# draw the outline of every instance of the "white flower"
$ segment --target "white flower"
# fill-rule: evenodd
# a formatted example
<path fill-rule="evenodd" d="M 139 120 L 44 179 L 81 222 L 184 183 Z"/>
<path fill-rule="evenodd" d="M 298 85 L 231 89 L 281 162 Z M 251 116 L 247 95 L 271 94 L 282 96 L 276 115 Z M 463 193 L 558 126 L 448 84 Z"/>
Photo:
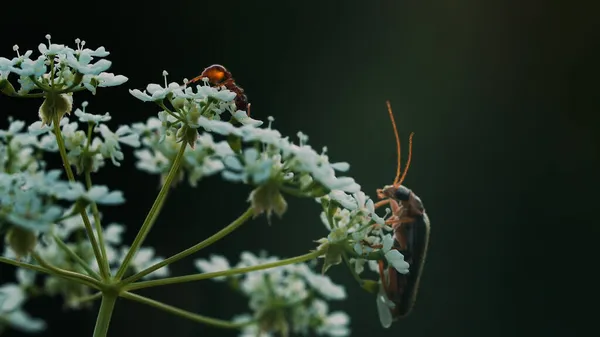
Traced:
<path fill-rule="evenodd" d="M 238 121 L 244 125 L 249 125 L 257 127 L 258 126 L 262 125 L 263 123 L 262 121 L 250 118 L 245 111 L 239 110 L 237 110 L 234 114 L 233 112 L 233 117 Z"/>
<path fill-rule="evenodd" d="M 17 134 L 21 132 L 25 125 L 25 122 L 17 120 L 12 121 L 9 119 L 10 124 L 8 130 L 0 130 L 0 138 L 5 140 L 10 137 L 14 137 Z"/>
<path fill-rule="evenodd" d="M 26 295 L 20 286 L 16 284 L 9 283 L 4 285 L 0 287 L 0 312 L 7 312 L 12 311 L 20 307 L 24 303 L 26 299 Z"/>
<path fill-rule="evenodd" d="M 120 149 L 119 142 L 134 147 L 140 147 L 139 136 L 136 132 L 135 134 L 128 126 L 122 126 L 118 128 L 116 132 L 113 133 L 105 124 L 101 124 L 97 127 L 104 139 L 103 143 L 99 145 L 100 152 L 105 158 L 110 158 L 115 166 L 120 166 L 118 160 L 122 160 L 124 156 Z"/>
<path fill-rule="evenodd" d="M 243 139 L 246 142 L 252 142 L 257 141 L 269 145 L 273 145 L 284 148 L 289 142 L 283 138 L 280 132 L 276 130 L 268 128 L 258 128 L 254 126 L 250 125 L 244 125 L 239 129 Z"/>
<path fill-rule="evenodd" d="M 209 273 L 223 271 L 228 270 L 231 268 L 228 261 L 225 257 L 218 255 L 211 255 L 209 260 L 203 259 L 198 259 L 195 261 L 195 265 L 201 272 L 205 273 Z M 221 281 L 226 279 L 226 277 L 222 276 L 220 277 L 215 277 L 214 280 L 217 281 Z"/>
<path fill-rule="evenodd" d="M 307 268 L 309 272 L 304 275 L 307 281 L 311 286 L 313 288 L 319 292 L 324 298 L 332 300 L 338 300 L 345 299 L 346 295 L 345 288 L 332 282 L 328 276 L 317 274 L 311 271 Z"/>
<path fill-rule="evenodd" d="M 320 321 L 321 325 L 317 326 L 316 331 L 317 335 L 327 335 L 333 337 L 342 337 L 350 335 L 350 330 L 348 326 L 350 322 L 349 316 L 345 313 L 340 311 L 329 313 L 328 305 L 325 301 L 316 300 L 310 309 L 313 315 Z"/>
<path fill-rule="evenodd" d="M 137 89 L 129 90 L 130 93 L 135 97 L 143 101 L 154 101 L 163 100 L 168 94 L 172 92 L 176 89 L 180 89 L 180 85 L 175 83 L 171 83 L 166 89 L 157 84 L 149 84 L 146 88 L 145 93 Z"/>
<path fill-rule="evenodd" d="M 92 186 L 88 191 L 80 182 L 74 182 L 69 184 L 69 189 L 65 190 L 60 193 L 61 197 L 67 200 L 74 201 L 81 198 L 99 204 L 112 205 L 116 205 L 124 203 L 123 193 L 117 190 L 109 192 L 108 186 L 99 185 Z"/>
<path fill-rule="evenodd" d="M 65 241 L 74 231 L 84 228 L 83 224 L 82 219 L 79 213 L 74 214 L 75 206 L 71 207 L 63 212 L 61 221 L 54 227 L 53 232 L 57 236 Z M 88 215 L 91 221 L 93 219 L 92 215 L 88 211 Z"/>
<path fill-rule="evenodd" d="M 274 335 L 269 332 L 262 330 L 258 325 L 254 323 L 255 324 L 247 324 L 242 327 L 240 331 L 239 337 L 273 337 Z M 245 314 L 236 316 L 231 320 L 235 323 L 244 323 L 249 322 L 253 320 L 253 316 Z"/>
<path fill-rule="evenodd" d="M 384 328 L 389 328 L 393 321 L 393 317 L 390 309 L 394 309 L 395 305 L 388 297 L 384 290 L 383 286 L 380 281 L 379 287 L 379 291 L 376 300 L 376 304 L 380 321 L 380 322 Z"/>
<path fill-rule="evenodd" d="M 358 207 L 356 199 L 340 190 L 334 190 L 329 193 L 329 197 L 333 200 L 337 202 L 343 207 L 349 210 L 354 210 Z"/>
<path fill-rule="evenodd" d="M 382 252 L 384 252 L 386 260 L 401 274 L 407 274 L 409 271 L 409 264 L 405 261 L 402 253 L 395 249 L 392 249 L 394 241 L 394 238 L 389 234 L 384 236 L 383 241 L 383 245 Z"/>
<path fill-rule="evenodd" d="M 159 151 L 152 151 L 145 149 L 142 150 L 136 151 L 135 150 L 134 154 L 138 159 L 136 167 L 140 170 L 155 174 L 159 173 L 163 173 L 170 168 L 170 160 L 166 157 Z"/>
<path fill-rule="evenodd" d="M 106 87 L 117 86 L 122 84 L 129 80 L 128 79 L 128 78 L 122 75 L 115 75 L 111 73 L 104 72 L 99 74 L 96 78 L 99 87 Z"/>
<path fill-rule="evenodd" d="M 35 61 L 28 58 L 23 60 L 19 66 L 20 68 L 13 67 L 12 72 L 24 77 L 33 76 L 38 77 L 45 73 L 48 70 L 45 64 L 46 58 L 43 56 L 39 56 Z"/>
<path fill-rule="evenodd" d="M 15 225 L 31 230 L 38 231 L 36 230 L 44 231 L 62 215 L 63 211 L 59 206 L 45 203 L 36 190 L 32 189 L 27 190 L 19 189 L 14 189 L 12 196 L 4 196 L 11 199 L 12 208 L 5 216 L 6 220 Z"/>
<path fill-rule="evenodd" d="M 355 192 L 354 197 L 359 209 L 366 215 L 368 216 L 379 225 L 385 225 L 385 220 L 376 214 L 375 212 L 373 200 L 367 197 L 364 192 L 360 191 L 356 193 Z"/>
<path fill-rule="evenodd" d="M 224 159 L 224 164 L 229 170 L 223 172 L 223 177 L 228 180 L 233 181 L 241 181 L 245 182 L 252 181 L 252 183 L 259 185 L 267 181 L 271 175 L 271 173 L 274 163 L 273 159 L 267 157 L 262 155 L 254 148 L 249 148 L 244 151 L 243 159 L 245 160 L 243 165 L 236 156 L 229 156 Z"/>
<path fill-rule="evenodd" d="M 99 60 L 95 63 L 90 63 L 92 57 L 85 57 L 82 54 L 78 59 L 75 55 L 71 54 L 66 54 L 66 63 L 71 67 L 76 70 L 80 73 L 85 75 L 86 74 L 98 75 L 111 67 L 111 62 L 107 60 L 103 59 Z"/>
<path fill-rule="evenodd" d="M 45 56 L 50 56 L 54 55 L 63 54 L 72 55 L 74 52 L 74 50 L 61 44 L 49 44 L 49 47 L 44 44 L 39 44 L 38 47 L 38 51 Z"/>
<path fill-rule="evenodd" d="M 103 233 L 104 235 L 105 242 L 110 244 L 117 245 L 121 244 L 122 240 L 122 235 L 125 229 L 123 225 L 115 223 L 111 223 L 113 224 L 110 224 L 105 228 Z"/>
<path fill-rule="evenodd" d="M 206 131 L 213 132 L 223 135 L 232 135 L 241 136 L 241 131 L 229 122 L 225 122 L 217 120 L 210 120 L 203 116 L 198 119 L 198 125 L 206 130 Z"/>
<path fill-rule="evenodd" d="M 290 330 L 296 334 L 307 335 L 313 333 L 335 337 L 347 336 L 349 332 L 348 325 L 349 319 L 343 312 L 329 313 L 326 302 L 318 296 L 330 299 L 343 299 L 346 295 L 343 287 L 333 284 L 327 276 L 317 274 L 306 264 L 297 264 L 256 271 L 236 276 L 239 288 L 249 299 L 249 306 L 255 313 L 254 317 L 257 321 L 249 323 L 242 328 L 241 336 L 265 336 L 278 335 Z M 204 272 L 228 269 L 230 264 L 221 256 L 211 256 L 211 260 L 197 260 L 197 267 Z M 243 252 L 236 268 L 253 266 L 280 260 L 276 257 L 257 256 L 248 252 Z M 252 315 L 241 315 L 235 317 L 233 321 L 237 323 L 253 321 Z M 262 314 L 266 312 L 274 313 L 263 320 Z M 280 311 L 281 315 L 277 315 L 276 311 Z"/>
<path fill-rule="evenodd" d="M 45 322 L 39 319 L 32 318 L 21 308 L 26 299 L 26 295 L 20 286 L 13 284 L 6 284 L 0 287 L 0 324 L 5 323 L 15 329 L 25 332 L 32 333 L 44 330 L 46 326 Z"/>
<path fill-rule="evenodd" d="M 141 247 L 131 262 L 130 267 L 137 273 L 152 266 L 164 260 L 162 257 L 155 257 L 155 249 L 151 247 Z M 161 278 L 169 276 L 170 272 L 168 266 L 165 266 L 145 276 L 144 275 L 144 279 L 155 278 Z M 121 261 L 125 258 L 129 247 L 123 247 L 121 253 Z"/>
<path fill-rule="evenodd" d="M 79 119 L 81 122 L 86 123 L 90 122 L 91 123 L 97 124 L 111 120 L 111 116 L 108 112 L 103 115 L 98 115 L 87 113 L 79 109 L 77 109 L 74 113 Z"/>
<path fill-rule="evenodd" d="M 53 128 L 53 127 L 49 125 L 42 123 L 42 121 L 37 121 L 33 123 L 28 127 L 28 132 L 32 135 L 36 136 L 42 134 L 46 133 L 54 129 Z M 63 117 L 61 120 L 59 125 L 62 126 L 68 124 L 69 120 L 67 117 Z"/>

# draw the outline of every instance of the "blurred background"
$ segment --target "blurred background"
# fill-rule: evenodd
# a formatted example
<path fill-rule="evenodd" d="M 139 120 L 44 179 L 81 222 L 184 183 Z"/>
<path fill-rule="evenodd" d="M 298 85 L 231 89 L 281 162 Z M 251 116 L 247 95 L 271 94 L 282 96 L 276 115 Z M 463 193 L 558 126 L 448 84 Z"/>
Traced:
<path fill-rule="evenodd" d="M 143 89 L 149 83 L 163 83 L 161 71 L 168 70 L 170 82 L 194 77 L 213 62 L 225 65 L 248 94 L 254 118 L 276 117 L 274 127 L 293 138 L 300 129 L 315 149 L 327 146 L 332 161 L 349 161 L 352 175 L 373 198 L 376 189 L 393 181 L 396 167 L 395 141 L 384 102 L 390 99 L 405 147 L 410 132 L 414 132 L 413 160 L 405 184 L 421 197 L 433 224 L 430 251 L 415 312 L 386 331 L 380 327 L 373 296 L 361 290 L 343 266 L 332 268 L 328 275 L 345 286 L 350 298 L 330 306 L 350 313 L 353 336 L 595 336 L 592 319 L 596 318 L 597 223 L 600 89 L 600 23 L 596 3 L 548 1 L 412 1 L 408 0 L 289 2 L 267 1 L 172 1 L 164 2 L 14 2 L 2 5 L 0 56 L 13 57 L 12 45 L 35 50 L 49 32 L 53 42 L 72 45 L 75 38 L 86 40 L 88 48 L 105 47 L 111 52 L 112 72 L 130 77 L 122 86 L 76 96 L 76 105 L 88 99 L 88 113 L 112 113 L 113 125 L 145 120 L 158 112 L 156 106 L 134 99 L 126 89 Z M 194 188 L 183 186 L 174 191 L 146 242 L 167 257 L 213 234 L 245 210 L 249 187 L 225 183 L 215 177 Z M 313 241 L 328 234 L 318 218 L 320 208 L 314 201 L 288 198 L 289 211 L 269 226 L 262 216 L 215 245 L 170 267 L 175 276 L 194 272 L 193 259 L 220 252 L 237 263 L 240 252 L 265 250 L 282 258 L 302 254 L 315 247 Z M 128 225 L 126 237 L 131 242 L 158 192 L 158 178 L 136 170 L 131 150 L 122 168 L 107 165 L 94 181 L 123 190 L 128 201 L 124 206 L 104 209 L 105 219 Z M 122 300 L 117 305 L 109 334 L 115 336 L 234 336 L 238 333 L 199 325 L 143 305 Z M 246 302 L 221 284 L 205 281 L 146 290 L 142 294 L 189 310 L 226 319 L 246 311 Z M 27 304 L 31 315 L 47 318 L 50 326 L 41 336 L 91 335 L 96 312 L 63 312 L 59 300 L 44 299 Z M 40 101 L 0 98 L 2 127 L 8 115 L 31 122 L 35 121 Z M 13 269 L 0 266 L 3 281 L 14 277 Z M 22 336 L 10 330 L 5 336 Z"/>

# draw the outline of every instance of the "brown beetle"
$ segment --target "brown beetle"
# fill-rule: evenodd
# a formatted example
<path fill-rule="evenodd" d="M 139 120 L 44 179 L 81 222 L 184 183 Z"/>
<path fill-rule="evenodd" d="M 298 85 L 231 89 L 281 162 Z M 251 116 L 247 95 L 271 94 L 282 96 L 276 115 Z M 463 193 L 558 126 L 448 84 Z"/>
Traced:
<path fill-rule="evenodd" d="M 392 211 L 392 216 L 386 220 L 387 224 L 392 226 L 394 233 L 394 243 L 393 248 L 403 254 L 405 261 L 409 263 L 409 273 L 401 274 L 392 266 L 385 267 L 383 261 L 379 261 L 381 281 L 381 290 L 377 300 L 381 322 L 384 327 L 391 327 L 392 322 L 409 314 L 414 306 L 425 260 L 429 242 L 430 230 L 430 223 L 420 198 L 409 189 L 402 185 L 411 161 L 412 153 L 412 140 L 414 133 L 409 136 L 409 155 L 405 170 L 401 176 L 400 141 L 389 100 L 387 106 L 392 123 L 396 139 L 398 160 L 396 177 L 393 184 L 377 191 L 378 197 L 382 200 L 375 204 L 376 208 L 390 204 Z M 386 304 L 386 299 L 394 305 Z"/>
<path fill-rule="evenodd" d="M 217 64 L 213 64 L 203 70 L 201 74 L 187 82 L 188 85 L 202 80 L 207 77 L 208 83 L 213 87 L 219 87 L 223 86 L 236 94 L 235 101 L 236 109 L 246 111 L 248 116 L 250 116 L 250 105 L 243 89 L 243 88 L 238 85 L 233 78 L 231 73 L 224 66 Z"/>

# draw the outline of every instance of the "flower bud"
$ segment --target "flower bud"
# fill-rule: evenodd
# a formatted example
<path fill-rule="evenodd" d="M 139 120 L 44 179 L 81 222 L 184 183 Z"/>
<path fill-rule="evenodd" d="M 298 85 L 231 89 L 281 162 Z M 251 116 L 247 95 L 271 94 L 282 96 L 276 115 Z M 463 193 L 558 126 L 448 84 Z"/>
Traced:
<path fill-rule="evenodd" d="M 9 96 L 15 96 L 16 94 L 15 90 L 11 83 L 6 79 L 0 79 L 0 91 L 6 95 Z"/>
<path fill-rule="evenodd" d="M 70 114 L 72 107 L 73 102 L 72 93 L 63 94 L 59 94 L 49 93 L 40 107 L 39 112 L 39 116 L 43 124 L 50 126 L 56 114 L 58 115 L 58 120 L 62 119 L 65 114 Z"/>
<path fill-rule="evenodd" d="M 287 322 L 283 308 L 273 307 L 272 308 L 268 308 L 258 314 L 259 318 L 258 318 L 261 331 L 274 333 L 279 332 L 280 336 L 288 337 L 289 333 L 289 323 Z"/>
<path fill-rule="evenodd" d="M 280 217 L 287 211 L 287 203 L 279 190 L 279 187 L 276 183 L 268 182 L 264 185 L 259 186 L 251 192 L 248 201 L 250 201 L 254 211 L 255 217 L 265 212 L 267 213 L 267 219 L 270 224 L 270 218 L 273 211 Z"/>
<path fill-rule="evenodd" d="M 198 132 L 196 128 L 192 128 L 186 125 L 182 127 L 177 131 L 176 138 L 178 141 L 182 141 L 186 143 L 193 149 L 195 148 L 195 145 L 198 138 Z"/>
<path fill-rule="evenodd" d="M 37 235 L 33 232 L 29 230 L 16 226 L 12 226 L 7 232 L 6 237 L 6 242 L 10 248 L 15 254 L 19 259 L 24 256 L 26 256 L 33 251 L 37 243 Z"/>

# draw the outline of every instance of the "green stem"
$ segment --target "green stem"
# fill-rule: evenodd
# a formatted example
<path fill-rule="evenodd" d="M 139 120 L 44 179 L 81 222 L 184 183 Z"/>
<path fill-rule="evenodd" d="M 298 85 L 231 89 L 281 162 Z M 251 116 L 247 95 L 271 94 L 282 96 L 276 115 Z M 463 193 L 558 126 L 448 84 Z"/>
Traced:
<path fill-rule="evenodd" d="M 83 284 L 92 288 L 101 289 L 102 285 L 100 282 L 88 276 L 78 273 L 62 269 L 51 265 L 47 262 L 38 254 L 34 252 L 32 255 L 34 258 L 41 266 L 50 271 L 55 275 L 72 281 L 78 283 Z"/>
<path fill-rule="evenodd" d="M 98 241 L 100 248 L 103 260 L 108 262 L 108 260 L 102 226 L 101 227 L 101 222 L 97 205 L 95 202 L 92 202 L 91 205 L 94 221 L 96 232 L 98 236 Z M 86 168 L 85 173 L 86 187 L 89 191 L 92 187 L 91 174 L 89 168 Z M 107 275 L 110 276 L 110 268 L 107 268 Z"/>
<path fill-rule="evenodd" d="M 57 236 L 58 235 L 52 234 L 53 238 L 60 248 L 72 258 L 76 262 L 91 276 L 97 279 L 101 279 L 100 275 L 93 270 L 85 261 L 70 248 L 67 245 L 64 241 Z"/>
<path fill-rule="evenodd" d="M 239 217 L 224 228 L 205 240 L 189 248 L 166 259 L 122 281 L 121 284 L 128 284 L 134 282 L 147 275 L 163 267 L 178 261 L 199 251 L 200 250 L 213 244 L 227 235 L 232 232 L 247 221 L 254 213 L 253 209 L 251 206 Z"/>
<path fill-rule="evenodd" d="M 94 294 L 80 297 L 76 299 L 77 304 L 81 304 L 89 301 L 93 301 L 102 297 L 102 292 L 99 291 L 95 293 Z"/>
<path fill-rule="evenodd" d="M 167 304 L 136 294 L 128 292 L 123 292 L 120 296 L 124 298 L 148 305 L 165 311 L 178 316 L 197 322 L 221 328 L 232 329 L 237 329 L 249 324 L 250 322 L 234 323 L 229 321 L 212 318 L 193 313 Z"/>
<path fill-rule="evenodd" d="M 261 270 L 273 268 L 291 264 L 303 262 L 314 259 L 324 254 L 324 251 L 317 250 L 317 251 L 291 258 L 264 264 L 253 266 L 240 268 L 236 268 L 223 271 L 208 273 L 197 274 L 175 277 L 161 279 L 134 283 L 124 286 L 124 290 L 128 291 L 133 290 L 159 286 L 196 281 L 218 277 L 230 276 L 240 274 Z"/>
<path fill-rule="evenodd" d="M 61 276 L 57 274 L 56 274 L 52 271 L 45 268 L 41 266 L 31 264 L 18 261 L 3 257 L 0 257 L 0 263 L 4 263 L 18 267 L 43 273 L 57 276 Z"/>
<path fill-rule="evenodd" d="M 176 156 L 172 166 L 161 189 L 139 231 L 135 238 L 133 243 L 126 255 L 116 275 L 116 279 L 120 280 L 123 276 L 131 260 L 137 252 L 158 216 L 160 209 L 174 178 L 177 174 L 179 168 L 186 148 L 187 143 L 182 141 L 179 151 Z"/>
<path fill-rule="evenodd" d="M 98 314 L 94 330 L 93 337 L 106 337 L 108 332 L 110 322 L 118 296 L 119 295 L 103 293 L 102 300 Z"/>
<path fill-rule="evenodd" d="M 349 271 L 361 287 L 364 282 L 356 272 L 354 267 L 352 266 L 346 253 L 344 251 L 342 254 L 342 257 Z"/>
<path fill-rule="evenodd" d="M 94 234 L 94 232 L 86 212 L 85 208 L 80 210 L 80 214 L 84 223 L 84 226 L 89 239 L 102 276 L 105 280 L 109 278 L 108 266 L 107 261 L 103 258 Z M 59 150 L 63 163 L 69 181 L 74 182 L 75 178 L 68 159 L 64 142 L 60 128 L 59 122 L 60 123 L 58 114 L 55 113 L 53 117 L 53 127 Z"/>
<path fill-rule="evenodd" d="M 182 117 L 177 115 L 165 106 L 164 103 L 160 102 L 157 102 L 158 105 L 166 112 L 170 115 L 178 120 L 178 121 L 185 122 L 185 121 Z"/>

